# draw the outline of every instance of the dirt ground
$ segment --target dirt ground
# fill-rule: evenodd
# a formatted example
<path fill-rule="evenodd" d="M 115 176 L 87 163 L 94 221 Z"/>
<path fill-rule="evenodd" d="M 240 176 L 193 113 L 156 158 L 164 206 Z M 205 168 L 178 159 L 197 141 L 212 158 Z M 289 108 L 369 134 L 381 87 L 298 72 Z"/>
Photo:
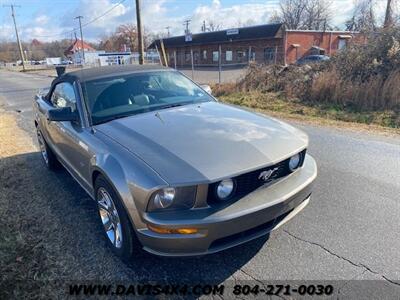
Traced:
<path fill-rule="evenodd" d="M 76 249 L 80 247 L 73 239 L 74 234 L 81 232 L 82 224 L 95 222 L 96 211 L 91 200 L 84 193 L 62 169 L 57 176 L 46 170 L 36 146 L 31 137 L 24 131 L 18 127 L 16 114 L 0 111 L 0 218 L 1 222 L 0 233 L 0 299 L 19 298 L 24 297 L 31 298 L 47 296 L 53 298 L 65 293 L 64 289 L 51 289 L 51 285 L 55 284 L 54 279 L 71 278 L 73 271 L 81 265 L 81 259 L 91 255 L 100 255 L 103 259 L 106 254 L 104 246 L 97 249 L 104 254 L 96 253 L 95 249 L 101 238 L 96 241 L 91 238 L 93 233 L 86 232 L 88 238 L 82 241 L 91 244 L 83 245 L 89 249 L 93 249 L 93 253 L 83 253 L 76 256 Z M 89 270 L 85 270 L 87 279 L 93 278 L 94 274 Z M 107 277 L 107 267 L 101 272 L 95 271 Z"/>

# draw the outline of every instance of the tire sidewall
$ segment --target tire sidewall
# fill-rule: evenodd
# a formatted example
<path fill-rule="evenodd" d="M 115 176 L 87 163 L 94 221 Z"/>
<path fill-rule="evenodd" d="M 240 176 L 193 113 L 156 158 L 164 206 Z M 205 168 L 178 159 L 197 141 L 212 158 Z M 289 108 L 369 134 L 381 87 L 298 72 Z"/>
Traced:
<path fill-rule="evenodd" d="M 42 160 L 46 167 L 50 170 L 57 170 L 59 167 L 59 163 L 57 158 L 54 153 L 48 145 L 44 137 L 42 132 L 39 127 L 36 127 L 37 133 L 37 138 L 39 139 L 39 135 L 40 135 L 44 145 L 46 151 L 47 157 L 47 163 L 43 157 L 42 153 L 40 153 Z M 39 144 L 39 140 L 38 141 Z"/>
<path fill-rule="evenodd" d="M 108 246 L 111 247 L 112 251 L 118 256 L 124 260 L 129 260 L 132 256 L 134 251 L 134 247 L 137 242 L 136 236 L 131 223 L 128 216 L 125 208 L 122 203 L 122 201 L 117 193 L 110 183 L 106 180 L 104 176 L 100 175 L 95 179 L 95 189 L 96 205 L 98 200 L 98 189 L 101 187 L 105 189 L 111 197 L 114 203 L 117 210 L 121 225 L 122 231 L 122 247 L 117 248 L 112 244 L 107 235 L 102 224 L 101 225 L 103 233 L 107 241 Z M 99 221 L 100 219 L 100 214 L 98 211 Z"/>

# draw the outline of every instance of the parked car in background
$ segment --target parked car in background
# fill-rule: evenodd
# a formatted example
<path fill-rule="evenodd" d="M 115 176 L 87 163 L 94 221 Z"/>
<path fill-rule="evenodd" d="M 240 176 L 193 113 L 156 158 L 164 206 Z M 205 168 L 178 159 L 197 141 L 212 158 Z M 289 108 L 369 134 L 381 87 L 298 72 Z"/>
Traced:
<path fill-rule="evenodd" d="M 38 95 L 34 103 L 35 126 L 43 160 L 48 168 L 55 169 L 60 162 L 98 204 L 99 221 L 103 224 L 105 236 L 115 253 L 125 259 L 131 258 L 139 245 L 152 254 L 170 256 L 200 255 L 216 252 L 251 240 L 267 234 L 292 218 L 309 203 L 313 182 L 317 175 L 316 162 L 307 152 L 308 138 L 305 133 L 281 121 L 219 102 L 209 94 L 210 88 L 198 85 L 176 70 L 152 65 L 128 65 L 84 69 L 60 75 L 53 82 L 48 92 Z"/>
<path fill-rule="evenodd" d="M 300 65 L 309 64 L 319 63 L 330 60 L 330 57 L 325 55 L 308 55 L 297 60 L 296 64 Z"/>
<path fill-rule="evenodd" d="M 70 60 L 62 60 L 61 63 L 61 65 L 70 65 L 74 63 Z"/>

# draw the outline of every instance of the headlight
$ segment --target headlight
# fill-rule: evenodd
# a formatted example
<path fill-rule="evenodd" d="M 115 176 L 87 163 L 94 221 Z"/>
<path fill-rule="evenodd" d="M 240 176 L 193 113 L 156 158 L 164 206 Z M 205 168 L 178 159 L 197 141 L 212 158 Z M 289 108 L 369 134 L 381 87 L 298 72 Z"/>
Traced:
<path fill-rule="evenodd" d="M 171 206 L 174 200 L 175 196 L 175 189 L 171 187 L 167 188 L 165 188 L 157 192 L 153 199 L 154 205 L 155 207 L 160 209 L 169 207 L 170 206 Z"/>
<path fill-rule="evenodd" d="M 290 158 L 289 163 L 289 167 L 290 171 L 293 171 L 299 167 L 301 161 L 301 157 L 299 152 L 298 154 L 295 155 Z"/>
<path fill-rule="evenodd" d="M 226 180 L 222 180 L 218 185 L 216 189 L 216 193 L 218 197 L 220 200 L 224 200 L 228 198 L 232 195 L 234 188 L 234 183 L 232 179 L 224 179 Z"/>
<path fill-rule="evenodd" d="M 155 211 L 169 209 L 167 210 L 178 209 L 189 209 L 193 207 L 195 201 L 197 186 L 188 186 L 186 187 L 168 187 L 158 190 L 152 194 L 148 203 L 147 211 Z"/>

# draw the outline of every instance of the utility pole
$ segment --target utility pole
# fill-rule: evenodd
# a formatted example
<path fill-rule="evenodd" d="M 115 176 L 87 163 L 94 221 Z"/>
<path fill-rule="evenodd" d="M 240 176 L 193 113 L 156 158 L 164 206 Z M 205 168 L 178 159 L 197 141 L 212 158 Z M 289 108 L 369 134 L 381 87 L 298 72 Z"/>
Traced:
<path fill-rule="evenodd" d="M 19 48 L 20 56 L 22 63 L 23 71 L 25 71 L 25 61 L 24 57 L 21 43 L 19 37 L 17 26 L 16 22 L 15 17 L 14 7 L 19 7 L 21 6 L 17 6 L 12 4 L 10 5 L 3 5 L 5 8 L 6 6 L 11 8 L 11 13 L 13 20 L 16 34 L 17 42 Z"/>
<path fill-rule="evenodd" d="M 170 28 L 172 27 L 168 26 L 164 28 L 167 30 L 167 37 L 170 37 Z"/>
<path fill-rule="evenodd" d="M 186 20 L 185 20 L 183 24 L 184 24 L 186 29 L 185 30 L 185 36 L 187 33 L 188 35 L 190 31 L 189 30 L 189 25 L 191 21 L 190 19 Z"/>
<path fill-rule="evenodd" d="M 138 42 L 139 60 L 139 64 L 142 65 L 144 64 L 144 45 L 142 29 L 141 16 L 141 2 L 140 0 L 136 0 L 136 12 L 137 26 Z"/>
<path fill-rule="evenodd" d="M 392 7 L 392 0 L 387 0 L 387 4 L 385 16 L 384 25 L 385 28 L 389 27 L 393 24 L 392 13 L 393 12 Z"/>
<path fill-rule="evenodd" d="M 85 61 L 84 45 L 83 38 L 83 34 L 82 30 L 81 19 L 84 17 L 82 16 L 78 16 L 74 18 L 79 20 L 80 33 L 81 37 L 81 45 L 82 55 L 82 59 L 81 64 L 84 65 Z"/>

